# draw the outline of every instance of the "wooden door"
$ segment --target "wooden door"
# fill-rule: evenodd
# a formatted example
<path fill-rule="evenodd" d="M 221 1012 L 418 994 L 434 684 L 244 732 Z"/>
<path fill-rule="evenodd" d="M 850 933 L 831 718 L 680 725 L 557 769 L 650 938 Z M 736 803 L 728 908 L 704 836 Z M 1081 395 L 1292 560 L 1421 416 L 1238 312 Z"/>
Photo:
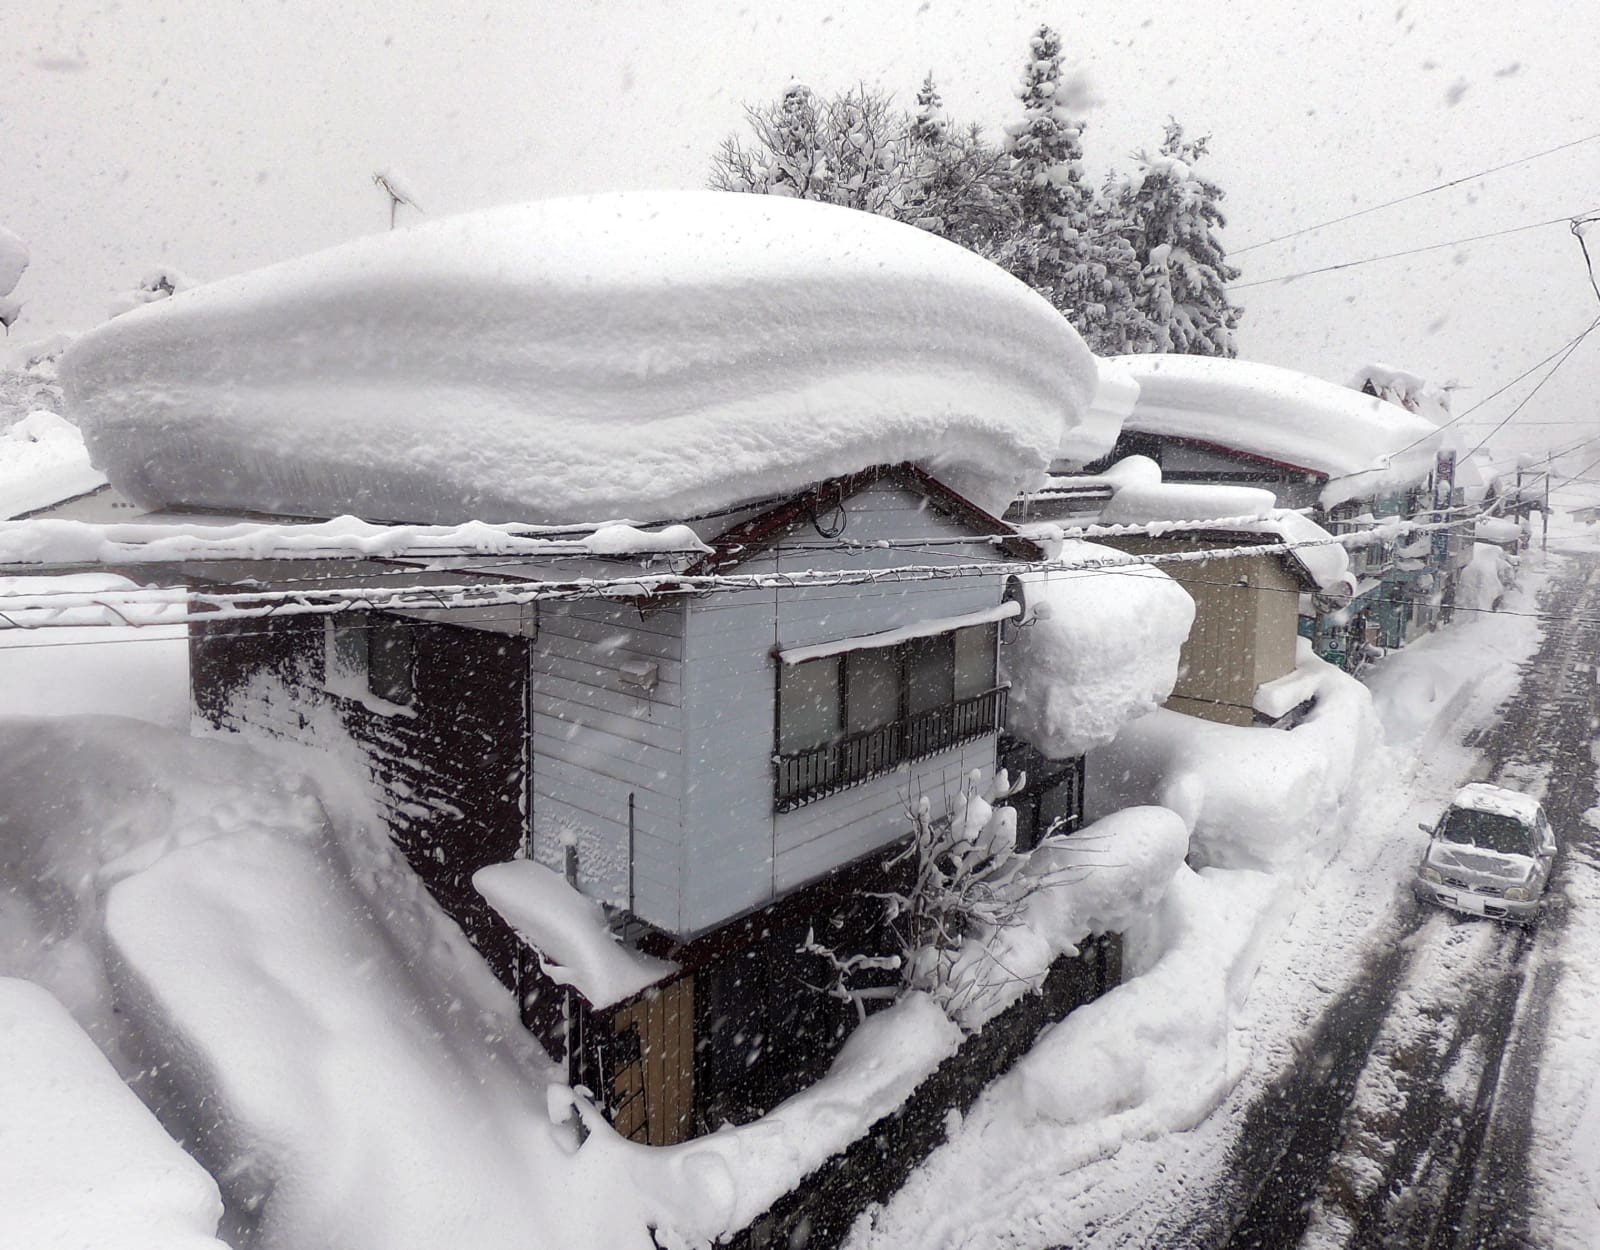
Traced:
<path fill-rule="evenodd" d="M 694 1082 L 694 1009 L 693 976 L 683 976 L 616 1012 L 611 1020 L 613 1064 L 609 1104 L 614 1125 L 621 1135 L 649 1145 L 669 1145 L 688 1139 L 693 1133 Z"/>

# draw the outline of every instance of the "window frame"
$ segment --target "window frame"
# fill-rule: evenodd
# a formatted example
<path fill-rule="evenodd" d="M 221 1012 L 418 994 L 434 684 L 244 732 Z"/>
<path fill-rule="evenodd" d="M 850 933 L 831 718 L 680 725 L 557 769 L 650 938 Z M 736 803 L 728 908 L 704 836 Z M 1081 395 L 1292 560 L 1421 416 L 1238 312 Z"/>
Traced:
<path fill-rule="evenodd" d="M 992 621 L 935 634 L 917 636 L 879 647 L 857 647 L 791 664 L 778 663 L 774 732 L 775 808 L 782 813 L 893 771 L 896 767 L 999 731 L 1004 722 L 1004 687 L 998 683 L 999 623 Z M 834 665 L 834 714 L 831 734 L 817 745 L 786 751 L 785 689 L 789 671 L 826 663 Z M 891 652 L 897 684 L 894 717 L 878 724 L 852 730 L 851 657 L 870 652 Z M 989 683 L 983 690 L 962 696 L 959 635 L 982 630 L 987 639 Z M 930 652 L 943 649 L 945 692 L 939 702 L 912 710 L 916 652 Z M 963 707 L 977 714 L 959 714 Z"/>

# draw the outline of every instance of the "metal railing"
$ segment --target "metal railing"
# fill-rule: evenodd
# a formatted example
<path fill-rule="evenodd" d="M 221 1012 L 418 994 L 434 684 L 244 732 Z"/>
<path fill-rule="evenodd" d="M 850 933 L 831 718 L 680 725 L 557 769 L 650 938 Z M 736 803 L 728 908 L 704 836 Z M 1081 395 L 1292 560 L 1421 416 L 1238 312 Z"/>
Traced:
<path fill-rule="evenodd" d="M 1008 690 L 1004 686 L 879 727 L 854 734 L 810 750 L 776 757 L 776 811 L 788 811 L 890 771 L 905 762 L 916 760 L 998 730 L 1004 719 Z"/>

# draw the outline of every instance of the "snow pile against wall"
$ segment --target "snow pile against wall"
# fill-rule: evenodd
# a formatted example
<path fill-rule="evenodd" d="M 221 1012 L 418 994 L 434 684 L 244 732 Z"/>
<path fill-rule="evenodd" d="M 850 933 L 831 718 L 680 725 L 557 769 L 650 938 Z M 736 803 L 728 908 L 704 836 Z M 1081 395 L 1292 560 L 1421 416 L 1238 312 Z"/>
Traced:
<path fill-rule="evenodd" d="M 1026 615 L 1000 648 L 1001 676 L 1011 683 L 1006 729 L 1052 758 L 1068 758 L 1110 741 L 1125 723 L 1166 701 L 1176 682 L 1180 651 L 1193 621 L 1194 603 L 1185 591 L 1156 567 L 1142 565 L 1110 569 L 1032 573 L 1022 577 Z M 1060 552 L 1060 559 L 1118 557 L 1119 553 L 1095 544 L 1069 541 Z"/>
<path fill-rule="evenodd" d="M 61 365 L 71 412 L 85 431 L 92 457 L 124 495 L 146 506 L 176 503 L 314 516 L 354 513 L 373 520 L 570 522 L 614 518 L 677 519 L 777 494 L 872 465 L 913 460 L 993 512 L 1038 480 L 1082 421 L 1097 382 L 1093 356 L 1050 303 L 995 266 L 919 229 L 835 206 L 764 196 L 675 191 L 558 199 L 433 221 L 194 289 L 118 318 L 75 342 Z M 1105 450 L 1104 430 L 1078 450 Z"/>
<path fill-rule="evenodd" d="M 1498 607 L 1507 590 L 1516 583 L 1516 562 L 1501 546 L 1483 542 L 1475 542 L 1471 561 L 1460 571 L 1456 594 L 1457 610 L 1476 611 L 1491 611 Z"/>
<path fill-rule="evenodd" d="M 127 1055 L 145 1097 L 221 1183 L 231 1220 L 247 1223 L 257 1248 L 337 1245 L 355 1250 L 427 1247 L 649 1246 L 646 1213 L 618 1177 L 572 1151 L 571 1132 L 550 1122 L 546 1091 L 556 1072 L 520 1026 L 514 1004 L 388 844 L 386 829 L 357 814 L 365 803 L 338 749 L 262 751 L 107 718 L 0 724 L 0 973 L 39 981 L 64 1001 L 105 1052 Z"/>
<path fill-rule="evenodd" d="M 1173 355 L 1147 355 L 1116 358 L 1141 387 L 1138 402 L 1123 426 L 1128 431 L 1193 440 L 1271 460 L 1330 478 L 1320 497 L 1324 507 L 1423 480 L 1432 471 L 1441 436 L 1434 423 L 1387 401 L 1290 370 L 1232 359 Z"/>
<path fill-rule="evenodd" d="M 116 1246 L 119 1250 L 223 1250 L 213 1235 L 223 1208 L 215 1183 L 163 1130 L 64 1008 L 44 989 L 25 981 L 0 977 L 0 1178 L 0 1237 L 14 1247 Z"/>
<path fill-rule="evenodd" d="M 42 409 L 32 411 L 0 434 L 0 521 L 88 493 L 106 482 L 105 476 L 91 466 L 81 433 L 74 425 L 54 413 Z"/>
<path fill-rule="evenodd" d="M 1058 1025 L 996 1087 L 982 1115 L 1024 1131 L 1042 1122 L 1068 1126 L 1106 1117 L 1119 1117 L 1114 1130 L 1121 1140 L 1191 1128 L 1213 1109 L 1241 1075 L 1249 1053 L 1229 1046 L 1233 1020 L 1242 1007 L 1256 958 L 1251 942 L 1272 891 L 1271 879 L 1257 873 L 1196 872 L 1180 864 L 1158 903 L 1136 918 L 1127 936 L 1125 982 L 1109 994 L 1077 1009 Z"/>
<path fill-rule="evenodd" d="M 1292 874 L 1325 858 L 1334 849 L 1317 844 L 1322 831 L 1337 827 L 1336 813 L 1357 780 L 1359 763 L 1373 755 L 1381 736 L 1368 691 L 1357 681 L 1313 655 L 1302 638 L 1297 668 L 1315 674 L 1316 704 L 1303 721 L 1288 731 L 1216 724 L 1162 708 L 1127 726 L 1110 745 L 1089 753 L 1086 793 L 1092 814 L 1138 803 L 1154 803 L 1176 810 L 1190 829 L 1190 865 L 1272 870 Z"/>

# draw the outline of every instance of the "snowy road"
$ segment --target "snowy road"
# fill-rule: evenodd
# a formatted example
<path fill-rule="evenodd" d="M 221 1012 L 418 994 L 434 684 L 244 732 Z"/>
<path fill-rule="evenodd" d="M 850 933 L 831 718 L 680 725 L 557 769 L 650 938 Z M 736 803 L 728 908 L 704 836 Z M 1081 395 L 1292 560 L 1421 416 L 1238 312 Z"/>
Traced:
<path fill-rule="evenodd" d="M 1534 1202 L 1536 1104 L 1552 1001 L 1568 966 L 1561 958 L 1571 924 L 1572 875 L 1590 876 L 1600 837 L 1585 818 L 1596 802 L 1593 758 L 1595 657 L 1600 654 L 1600 561 L 1576 559 L 1551 583 L 1542 602 L 1547 621 L 1540 649 L 1526 667 L 1517 693 L 1489 728 L 1468 741 L 1483 754 L 1468 780 L 1489 780 L 1540 795 L 1566 843 L 1551 889 L 1552 906 L 1537 930 L 1528 931 L 1455 915 L 1407 900 L 1386 940 L 1375 944 L 1365 972 L 1326 1009 L 1295 1069 L 1249 1108 L 1230 1161 L 1230 1180 L 1203 1217 L 1188 1216 L 1167 1245 L 1246 1247 L 1518 1247 L 1550 1244 Z"/>

